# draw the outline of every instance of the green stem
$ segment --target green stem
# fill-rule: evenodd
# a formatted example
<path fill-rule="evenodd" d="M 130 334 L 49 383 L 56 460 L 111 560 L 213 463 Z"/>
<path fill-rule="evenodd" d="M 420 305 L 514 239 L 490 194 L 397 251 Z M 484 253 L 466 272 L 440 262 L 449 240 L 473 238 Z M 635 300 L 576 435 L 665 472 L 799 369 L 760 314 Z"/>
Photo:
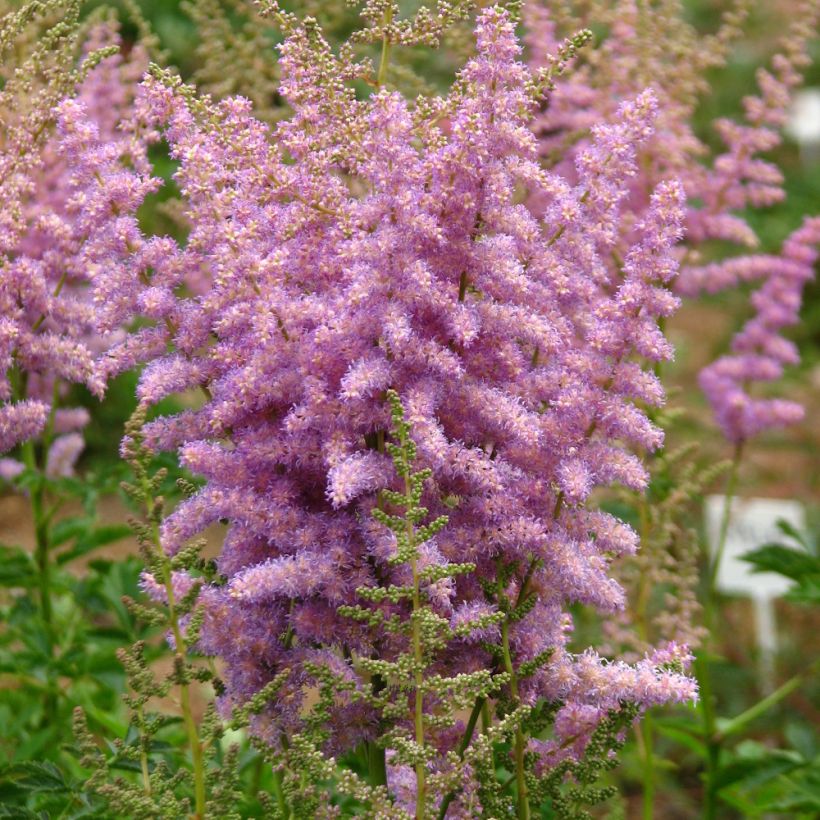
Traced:
<path fill-rule="evenodd" d="M 260 790 L 263 772 L 264 772 L 265 762 L 264 758 L 262 756 L 258 756 L 254 764 L 250 788 L 250 796 L 255 797 Z"/>
<path fill-rule="evenodd" d="M 411 519 L 407 517 L 405 525 L 408 549 L 411 555 L 410 562 L 412 577 L 412 631 L 411 636 L 414 664 L 414 717 L 415 741 L 421 753 L 425 745 L 423 700 L 423 668 L 424 658 L 420 617 L 422 613 L 421 596 L 421 582 L 418 564 L 418 553 L 414 526 Z M 417 780 L 415 820 L 423 820 L 426 812 L 426 763 L 423 757 L 415 766 Z M 413 489 L 411 479 L 410 465 L 406 462 L 404 476 L 405 502 L 409 508 L 413 501 Z M 400 443 L 405 453 L 408 442 L 406 433 L 400 432 Z"/>
<path fill-rule="evenodd" d="M 654 754 L 654 737 L 651 711 L 647 710 L 637 731 L 640 735 L 642 755 L 642 782 L 643 786 L 642 813 L 643 820 L 652 820 L 654 813 L 655 779 Z M 639 636 L 644 644 L 649 644 L 649 602 L 651 589 L 647 566 L 642 563 L 638 566 L 640 571 L 635 608 L 636 620 Z M 648 501 L 646 495 L 642 495 L 640 506 L 640 542 L 642 546 L 647 544 L 650 531 L 650 517 Z"/>
<path fill-rule="evenodd" d="M 413 601 L 412 639 L 414 662 L 415 701 L 414 719 L 416 744 L 420 749 L 424 749 L 423 679 L 423 656 L 421 632 L 419 617 L 421 612 L 420 591 L 420 581 L 417 556 L 415 554 L 411 560 L 411 567 L 413 582 Z M 426 766 L 423 759 L 416 764 L 417 785 L 416 802 L 416 820 L 423 820 L 425 813 L 426 791 Z M 412 524 L 408 520 L 408 528 L 412 531 Z M 408 482 L 408 497 L 410 492 Z"/>
<path fill-rule="evenodd" d="M 709 566 L 707 593 L 707 601 L 710 607 L 710 615 L 713 614 L 712 608 L 717 576 L 725 548 L 731 517 L 732 502 L 735 496 L 740 463 L 743 447 L 743 441 L 736 444 L 730 469 L 727 480 L 725 495 L 725 500 L 719 533 L 718 544 Z"/>
<path fill-rule="evenodd" d="M 383 87 L 386 81 L 390 55 L 391 45 L 386 31 L 384 31 L 382 38 L 382 47 L 376 82 L 378 87 Z M 392 2 L 386 11 L 383 23 L 385 27 L 389 26 L 393 18 Z"/>
<path fill-rule="evenodd" d="M 30 495 L 30 500 L 35 531 L 35 562 L 38 569 L 41 612 L 45 626 L 50 652 L 53 644 L 52 607 L 50 592 L 50 574 L 48 534 L 44 522 L 44 484 L 40 476 Z M 29 440 L 22 445 L 23 461 L 28 469 L 34 472 L 38 471 L 36 455 L 33 441 Z"/>
<path fill-rule="evenodd" d="M 193 714 L 190 697 L 190 685 L 186 682 L 180 681 L 180 701 L 183 717 L 191 748 L 195 798 L 195 820 L 203 820 L 205 813 L 206 796 L 203 748 L 198 733 L 198 729 Z M 184 653 L 184 640 L 175 607 L 171 578 L 170 567 L 166 566 L 165 583 L 169 604 L 169 618 L 174 636 L 177 656 L 182 657 Z"/>
<path fill-rule="evenodd" d="M 472 739 L 479 717 L 483 715 L 486 704 L 486 698 L 482 697 L 478 697 L 470 714 L 464 734 L 458 748 L 458 756 L 463 759 L 465 753 Z M 441 805 L 438 816 L 438 820 L 444 820 L 449 806 L 456 795 L 456 791 L 451 791 L 445 797 Z"/>
<path fill-rule="evenodd" d="M 466 292 L 468 283 L 468 279 L 466 270 L 463 270 L 460 275 L 459 283 L 458 302 L 464 302 L 466 296 Z"/>
<path fill-rule="evenodd" d="M 481 709 L 482 731 L 483 734 L 488 734 L 491 724 L 491 716 L 490 707 L 488 701 L 485 699 Z"/>
<path fill-rule="evenodd" d="M 42 474 L 38 478 L 30 493 L 30 502 L 35 531 L 35 549 L 34 556 L 38 579 L 38 595 L 49 661 L 47 675 L 48 685 L 44 705 L 43 725 L 52 725 L 57 706 L 56 688 L 51 667 L 55 643 L 52 602 L 51 581 L 50 544 L 48 521 L 48 517 L 45 513 L 45 487 Z M 28 439 L 21 447 L 23 460 L 29 470 L 39 473 L 34 442 Z"/>
<path fill-rule="evenodd" d="M 722 741 L 716 730 L 716 713 L 708 653 L 711 643 L 714 639 L 716 586 L 717 576 L 725 549 L 731 518 L 732 503 L 735 495 L 740 462 L 743 448 L 743 442 L 738 442 L 735 447 L 733 458 L 727 481 L 724 505 L 717 546 L 708 567 L 705 591 L 704 622 L 707 632 L 707 637 L 696 659 L 695 665 L 701 696 L 701 713 L 707 750 L 706 769 L 706 783 L 703 810 L 705 820 L 716 820 L 718 808 L 717 781 Z"/>
<path fill-rule="evenodd" d="M 526 780 L 525 761 L 525 742 L 524 733 L 519 725 L 515 733 L 515 745 L 514 749 L 515 761 L 515 772 L 517 788 L 517 815 L 520 820 L 530 820 L 530 811 Z M 501 625 L 502 635 L 502 648 L 505 671 L 510 675 L 510 688 L 512 696 L 516 704 L 520 704 L 520 698 L 517 677 L 512 660 L 509 637 L 509 620 L 504 620 Z"/>
<path fill-rule="evenodd" d="M 376 786 L 383 785 L 387 785 L 386 754 L 386 750 L 378 745 L 376 741 L 372 741 L 368 743 L 367 751 L 368 753 L 368 763 L 369 779 L 370 785 Z"/>
<path fill-rule="evenodd" d="M 663 359 L 658 359 L 653 366 L 654 375 L 660 380 L 663 374 Z M 666 334 L 667 318 L 664 316 L 660 316 L 657 321 L 657 325 L 660 332 L 665 336 Z M 650 420 L 654 420 L 656 417 L 658 412 L 657 408 L 652 407 L 649 413 Z"/>
<path fill-rule="evenodd" d="M 46 511 L 44 475 L 40 472 L 33 440 L 27 440 L 21 446 L 23 462 L 29 470 L 39 475 L 30 495 L 30 500 L 35 532 L 35 551 L 34 556 L 38 574 L 38 589 L 41 615 L 43 623 L 49 660 L 47 675 L 48 686 L 44 707 L 44 725 L 52 725 L 57 707 L 57 690 L 51 668 L 56 640 L 53 621 L 50 550 L 50 524 L 53 511 Z M 47 423 L 41 438 L 42 453 L 47 454 L 53 432 L 54 414 L 57 406 L 59 382 L 55 379 L 52 390 L 52 404 Z M 14 397 L 21 400 L 26 398 L 28 378 L 26 372 L 20 372 L 18 384 L 12 377 Z M 53 299 L 58 297 L 67 279 L 67 271 L 63 271 L 52 294 Z M 47 318 L 44 312 L 35 322 L 32 329 L 36 332 Z"/>
<path fill-rule="evenodd" d="M 286 818 L 290 817 L 291 813 L 285 797 L 283 785 L 283 772 L 279 769 L 274 767 L 273 774 L 273 789 L 282 818 Z"/>
<path fill-rule="evenodd" d="M 696 657 L 695 666 L 700 692 L 700 708 L 704 733 L 707 740 L 706 781 L 703 805 L 705 819 L 712 820 L 717 817 L 716 791 L 714 787 L 715 776 L 718 768 L 720 753 L 720 744 L 715 741 L 715 713 L 710 671 L 707 657 L 702 648 Z"/>
<path fill-rule="evenodd" d="M 643 789 L 642 812 L 643 820 L 652 820 L 654 813 L 655 779 L 654 760 L 654 742 L 651 710 L 647 710 L 642 719 L 641 728 L 643 743 Z"/>
<path fill-rule="evenodd" d="M 387 786 L 386 755 L 386 749 L 378 744 L 377 739 L 367 743 L 368 768 L 370 784 L 375 786 L 382 785 Z M 386 683 L 382 676 L 374 675 L 371 682 L 372 695 L 376 698 L 386 687 Z M 384 728 L 380 719 L 379 726 L 379 736 Z M 384 451 L 383 432 L 381 446 Z"/>
<path fill-rule="evenodd" d="M 148 763 L 148 754 L 145 741 L 146 733 L 143 707 L 140 705 L 137 709 L 137 715 L 141 733 L 140 744 L 140 763 L 143 785 L 143 789 L 146 795 L 150 797 L 152 793 Z"/>
<path fill-rule="evenodd" d="M 459 745 L 458 750 L 459 757 L 463 757 L 472 739 L 478 719 L 481 714 L 486 703 L 486 697 L 478 697 L 474 706 L 468 720 L 464 735 Z"/>
<path fill-rule="evenodd" d="M 748 724 L 758 718 L 801 686 L 805 680 L 815 675 L 820 667 L 820 661 L 816 661 L 807 670 L 792 677 L 773 692 L 745 711 L 725 723 L 720 731 L 715 734 L 714 739 L 718 744 L 728 737 L 742 730 Z"/>
<path fill-rule="evenodd" d="M 189 683 L 184 678 L 179 680 L 180 692 L 180 705 L 191 751 L 194 787 L 195 812 L 193 816 L 194 820 L 205 820 L 206 796 L 203 748 L 198 731 L 191 704 Z M 156 512 L 156 504 L 148 478 L 143 476 L 141 481 L 147 508 L 148 518 L 151 523 L 152 538 L 158 554 L 162 559 L 163 580 L 168 602 L 168 617 L 174 639 L 175 652 L 180 661 L 184 660 L 185 643 L 176 607 L 170 563 L 162 547 Z"/>

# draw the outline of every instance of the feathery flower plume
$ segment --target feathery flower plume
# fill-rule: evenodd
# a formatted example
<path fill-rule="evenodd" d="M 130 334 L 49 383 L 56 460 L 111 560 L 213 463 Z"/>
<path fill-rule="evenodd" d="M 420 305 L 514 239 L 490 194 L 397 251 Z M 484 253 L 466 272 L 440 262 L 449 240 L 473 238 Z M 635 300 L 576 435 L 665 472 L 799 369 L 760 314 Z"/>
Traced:
<path fill-rule="evenodd" d="M 760 156 L 778 146 L 792 93 L 802 80 L 807 45 L 816 35 L 820 6 L 815 0 L 795 0 L 787 16 L 791 22 L 768 69 L 757 70 L 758 94 L 743 99 L 745 123 L 722 118 L 713 124 L 726 149 L 713 154 L 694 134 L 691 124 L 696 103 L 708 90 L 706 71 L 724 65 L 731 42 L 739 36 L 750 6 L 747 0 L 737 0 L 725 11 L 716 33 L 703 39 L 682 17 L 679 3 L 670 3 L 651 9 L 633 0 L 598 0 L 588 12 L 591 18 L 609 26 L 609 33 L 599 47 L 589 51 L 587 61 L 559 80 L 547 106 L 534 121 L 542 155 L 557 168 L 565 168 L 573 157 L 581 156 L 592 138 L 596 117 L 611 115 L 617 105 L 650 84 L 660 103 L 654 135 L 640 144 L 638 171 L 629 181 L 627 210 L 640 215 L 658 182 L 673 175 L 681 180 L 689 201 L 685 221 L 685 251 L 674 289 L 685 296 L 728 289 L 740 281 L 773 278 L 752 299 L 757 310 L 769 297 L 775 300 L 767 312 L 777 312 L 784 283 L 781 270 L 793 268 L 794 242 L 804 246 L 812 229 L 804 228 L 787 241 L 779 257 L 757 254 L 728 257 L 703 265 L 706 241 L 718 240 L 753 249 L 759 241 L 741 211 L 768 206 L 783 199 L 782 174 L 774 163 Z M 777 379 L 783 364 L 797 361 L 780 353 L 763 361 L 730 357 L 708 366 L 700 379 L 725 434 L 734 442 L 772 427 L 793 423 L 802 417 L 792 402 L 756 403 L 745 395 L 744 382 Z M 558 30 L 571 30 L 579 21 L 532 1 L 523 7 L 531 63 L 538 67 L 555 47 Z M 810 262 L 802 275 L 789 274 L 789 298 L 798 310 L 803 283 L 810 277 Z M 621 220 L 622 235 L 613 242 L 616 261 L 630 239 L 631 223 Z M 741 348 L 748 349 L 748 341 L 738 341 Z"/>
<path fill-rule="evenodd" d="M 94 363 L 95 355 L 113 340 L 99 336 L 88 284 L 94 273 L 85 264 L 83 245 L 88 238 L 87 223 L 94 218 L 83 199 L 76 196 L 75 168 L 69 156 L 59 154 L 52 126 L 55 111 L 83 105 L 88 117 L 84 127 L 97 134 L 109 154 L 124 153 L 131 139 L 118 128 L 130 105 L 137 80 L 147 62 L 140 46 L 134 48 L 126 61 L 116 52 L 119 40 L 115 25 L 110 21 L 97 22 L 86 30 L 79 27 L 75 3 L 52 3 L 44 11 L 62 11 L 63 17 L 49 28 L 0 91 L 0 110 L 9 115 L 0 146 L 0 210 L 3 214 L 0 247 L 0 398 L 0 453 L 40 434 L 52 416 L 55 432 L 68 434 L 81 428 L 86 419 L 82 411 L 56 410 L 65 383 L 82 383 L 99 396 L 105 385 Z M 76 436 L 59 440 L 58 451 L 47 458 L 64 472 L 79 453 Z M 34 13 L 28 25 L 43 24 Z M 70 99 L 56 106 L 62 95 Z M 14 28 L 15 17 L 5 23 Z"/>
<path fill-rule="evenodd" d="M 252 722 L 257 737 L 277 750 L 304 725 L 306 688 L 324 663 L 355 687 L 370 686 L 369 658 L 394 663 L 402 650 L 393 635 L 344 616 L 362 591 L 408 586 L 407 567 L 394 563 L 398 541 L 371 517 L 380 490 L 398 490 L 390 468 L 388 388 L 401 397 L 419 466 L 430 473 L 419 501 L 450 524 L 419 546 L 420 591 L 435 617 L 457 624 L 469 613 L 503 613 L 497 650 L 480 641 L 462 640 L 448 653 L 441 675 L 508 666 L 504 697 L 519 724 L 539 700 L 592 709 L 590 738 L 627 701 L 637 708 L 696 696 L 693 682 L 681 673 L 685 650 L 670 664 L 649 659 L 634 667 L 571 651 L 567 605 L 578 601 L 609 613 L 623 606 L 623 591 L 607 572 L 611 556 L 636 550 L 637 536 L 627 525 L 587 502 L 594 487 L 618 482 L 641 490 L 647 473 L 633 450 L 656 448 L 663 436 L 637 404 L 660 405 L 664 396 L 656 376 L 641 366 L 673 355 L 657 324 L 678 306 L 667 286 L 675 275 L 684 211 L 683 188 L 672 180 L 659 184 L 638 216 L 624 207 L 623 180 L 636 174 L 636 150 L 653 132 L 658 103 L 648 90 L 623 103 L 611 122 L 599 123 L 570 176 L 542 169 L 530 123 L 545 77 L 525 68 L 509 14 L 496 6 L 479 14 L 475 50 L 446 100 L 417 106 L 383 87 L 361 101 L 348 81 L 371 74 L 347 49 L 334 54 L 314 24 L 282 16 L 290 28 L 281 50 L 282 93 L 294 115 L 271 128 L 256 119 L 246 99 L 202 100 L 162 71 L 144 81 L 138 94 L 135 118 L 147 139 L 164 138 L 179 166 L 175 176 L 191 231 L 185 246 L 140 233 L 134 212 L 157 183 L 144 168 L 116 169 L 76 103 L 64 107 L 63 149 L 79 156 L 78 188 L 93 219 L 83 257 L 98 272 L 94 282 L 104 328 L 142 314 L 149 322 L 121 346 L 110 369 L 149 359 L 138 386 L 142 405 L 191 388 L 202 388 L 201 405 L 145 425 L 146 441 L 156 449 L 179 449 L 184 464 L 206 480 L 202 489 L 173 512 L 162 525 L 162 545 L 170 555 L 216 520 L 229 524 L 218 565 L 227 582 L 202 588 L 202 649 L 225 660 L 225 710 L 252 697 L 285 669 L 279 695 Z M 328 751 L 378 737 L 378 712 L 363 701 L 329 712 Z M 631 225 L 617 278 L 608 266 L 624 220 Z M 525 728 L 508 722 L 521 772 L 527 764 Z M 442 567 L 470 563 L 476 571 L 452 578 L 437 574 Z M 520 200 L 524 188 L 544 203 L 542 217 Z M 441 733 L 441 752 L 455 751 L 458 735 Z"/>

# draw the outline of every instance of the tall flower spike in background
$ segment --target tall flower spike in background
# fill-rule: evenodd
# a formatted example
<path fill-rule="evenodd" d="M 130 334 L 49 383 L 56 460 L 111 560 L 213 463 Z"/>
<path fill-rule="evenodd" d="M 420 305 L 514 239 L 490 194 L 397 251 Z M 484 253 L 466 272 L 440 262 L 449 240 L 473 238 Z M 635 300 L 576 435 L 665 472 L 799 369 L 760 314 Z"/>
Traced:
<path fill-rule="evenodd" d="M 113 340 L 98 334 L 89 284 L 94 272 L 85 265 L 83 246 L 88 237 L 86 203 L 76 199 L 70 158 L 58 154 L 53 127 L 57 100 L 67 95 L 88 108 L 91 128 L 106 145 L 108 154 L 127 154 L 132 140 L 118 129 L 133 100 L 136 83 L 147 64 L 146 54 L 138 44 L 126 60 L 117 53 L 119 40 L 115 22 L 99 19 L 80 26 L 77 5 L 53 3 L 42 9 L 42 13 L 64 15 L 52 24 L 0 90 L 0 108 L 6 117 L 1 156 L 3 182 L 0 186 L 4 224 L 0 266 L 0 399 L 0 453 L 41 433 L 49 424 L 52 434 L 72 436 L 54 441 L 61 454 L 47 460 L 65 472 L 80 451 L 75 431 L 88 421 L 83 411 L 57 408 L 66 384 L 82 383 L 99 396 L 105 383 L 94 363 L 95 356 Z M 34 12 L 26 24 L 36 32 L 46 23 Z M 6 23 L 13 28 L 16 17 Z"/>
<path fill-rule="evenodd" d="M 562 167 L 589 142 L 593 117 L 614 110 L 614 106 L 651 83 L 661 104 L 656 133 L 640 147 L 640 172 L 629 182 L 629 209 L 638 213 L 646 206 L 651 189 L 670 174 L 680 178 L 689 199 L 685 223 L 685 251 L 674 290 L 691 297 L 701 292 L 715 293 L 745 281 L 772 278 L 752 300 L 757 311 L 766 300 L 789 301 L 789 316 L 797 316 L 803 285 L 811 276 L 810 224 L 787 239 L 780 256 L 748 254 L 702 264 L 705 242 L 718 239 L 749 249 L 759 241 L 741 211 L 768 206 L 783 199 L 782 174 L 774 163 L 760 155 L 777 147 L 793 93 L 808 62 L 807 45 L 815 37 L 820 8 L 816 0 L 796 0 L 788 15 L 789 26 L 768 69 L 757 70 L 759 93 L 744 99 L 745 123 L 722 118 L 713 123 L 727 150 L 712 154 L 692 129 L 691 120 L 699 99 L 709 88 L 706 71 L 725 64 L 728 46 L 739 36 L 750 5 L 744 0 L 733 3 L 724 14 L 717 32 L 703 40 L 683 18 L 679 3 L 661 3 L 659 9 L 629 0 L 600 0 L 592 13 L 611 28 L 600 47 L 589 52 L 588 65 L 582 65 L 558 82 L 549 106 L 535 120 L 546 162 Z M 786 352 L 783 341 L 778 352 L 757 359 L 732 357 L 710 365 L 700 379 L 722 430 L 732 442 L 773 426 L 783 426 L 801 419 L 793 402 L 756 402 L 746 395 L 743 382 L 777 380 L 783 365 L 797 362 L 793 352 Z M 538 2 L 529 2 L 524 12 L 531 63 L 539 66 L 556 40 L 560 15 Z M 763 322 L 775 330 L 794 322 L 790 317 L 773 318 L 774 306 L 754 326 L 759 337 Z M 751 351 L 750 328 L 735 343 L 744 350 Z M 629 221 L 623 220 L 620 244 L 628 242 Z M 731 414 L 747 417 L 745 421 L 728 421 Z M 564 27 L 573 25 L 571 17 L 560 21 Z M 795 264 L 805 266 L 802 273 L 795 272 Z"/>
<path fill-rule="evenodd" d="M 767 278 L 751 300 L 756 313 L 732 339 L 732 351 L 704 368 L 700 375 L 700 383 L 713 408 L 718 422 L 726 438 L 737 445 L 765 430 L 797 423 L 804 418 L 804 408 L 796 402 L 776 398 L 754 397 L 750 388 L 756 383 L 775 381 L 781 377 L 784 367 L 799 363 L 799 354 L 794 343 L 778 334 L 783 329 L 798 323 L 803 287 L 813 278 L 820 245 L 820 216 L 806 220 L 802 226 L 788 237 L 779 256 L 766 255 L 740 256 L 719 264 L 721 281 L 733 276 L 738 281 L 761 273 Z"/>

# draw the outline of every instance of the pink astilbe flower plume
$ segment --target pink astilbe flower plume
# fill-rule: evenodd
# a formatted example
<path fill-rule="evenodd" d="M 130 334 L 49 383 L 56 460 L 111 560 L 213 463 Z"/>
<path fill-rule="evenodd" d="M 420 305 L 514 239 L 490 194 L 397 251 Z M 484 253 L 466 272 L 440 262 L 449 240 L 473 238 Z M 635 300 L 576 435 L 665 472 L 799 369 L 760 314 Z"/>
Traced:
<path fill-rule="evenodd" d="M 55 451 L 47 456 L 48 470 L 67 475 L 82 448 L 77 432 L 88 420 L 84 410 L 55 409 L 67 383 L 83 384 L 100 397 L 106 381 L 95 363 L 96 355 L 115 342 L 120 326 L 107 328 L 108 333 L 100 335 L 89 289 L 95 271 L 86 264 L 86 248 L 95 222 L 107 221 L 110 214 L 94 211 L 77 190 L 82 171 L 67 148 L 81 155 L 91 137 L 117 162 L 145 159 L 141 148 L 120 126 L 133 99 L 137 79 L 148 63 L 143 48 L 134 46 L 127 60 L 113 50 L 120 40 L 114 23 L 102 22 L 89 28 L 82 54 L 94 64 L 84 75 L 69 63 L 64 69 L 68 80 L 77 86 L 64 90 L 69 98 L 37 116 L 38 130 L 32 135 L 24 107 L 7 98 L 16 88 L 10 81 L 0 93 L 0 111 L 9 105 L 13 114 L 0 146 L 0 167 L 11 167 L 22 155 L 25 159 L 0 186 L 0 204 L 5 214 L 17 214 L 0 239 L 0 377 L 0 453 L 42 433 L 51 417 L 54 433 L 65 434 L 54 442 Z M 68 139 L 72 112 L 83 110 L 83 138 Z M 71 36 L 64 33 L 64 60 L 74 60 Z M 71 30 L 71 20 L 65 20 L 56 27 Z M 52 118 L 56 118 L 59 135 L 51 132 Z"/>
<path fill-rule="evenodd" d="M 751 300 L 756 313 L 733 338 L 731 353 L 720 358 L 705 368 L 700 375 L 700 383 L 714 409 L 718 421 L 727 439 L 738 444 L 767 429 L 786 426 L 801 421 L 805 411 L 798 403 L 781 399 L 754 398 L 749 391 L 754 383 L 775 381 L 781 377 L 785 366 L 796 364 L 799 360 L 797 348 L 792 342 L 779 335 L 779 331 L 798 322 L 803 287 L 813 276 L 820 246 L 820 216 L 808 220 L 785 241 L 781 256 L 758 255 L 749 257 L 738 257 L 723 265 L 722 275 L 732 272 L 740 280 L 762 269 L 766 278 L 760 289 L 754 293 Z"/>
<path fill-rule="evenodd" d="M 657 103 L 651 90 L 625 101 L 609 121 L 600 121 L 571 174 L 542 170 L 531 125 L 537 97 L 508 13 L 496 7 L 479 14 L 476 51 L 441 106 L 415 106 L 385 87 L 359 101 L 346 84 L 361 71 L 346 50 L 335 56 L 315 30 L 295 25 L 282 47 L 282 92 L 295 113 L 272 129 L 255 119 L 247 100 L 199 101 L 164 75 L 148 78 L 138 92 L 137 119 L 146 134 L 167 139 L 191 232 L 184 246 L 140 233 L 134 214 L 141 200 L 157 184 L 142 167 L 115 171 L 76 106 L 66 109 L 65 150 L 77 151 L 87 209 L 109 217 L 92 225 L 84 257 L 97 272 L 97 296 L 117 325 L 140 313 L 152 320 L 114 354 L 124 362 L 150 358 L 138 387 L 143 405 L 191 388 L 202 388 L 202 404 L 145 426 L 146 441 L 156 449 L 180 449 L 185 465 L 205 478 L 205 486 L 173 512 L 161 528 L 164 546 L 171 554 L 216 520 L 229 526 L 218 563 L 227 583 L 203 589 L 202 647 L 225 660 L 225 709 L 248 698 L 285 667 L 293 672 L 285 692 L 259 715 L 253 730 L 272 745 L 300 725 L 308 666 L 321 654 L 364 686 L 357 658 L 398 656 L 398 639 L 337 613 L 337 606 L 357 604 L 356 589 L 406 583 L 391 535 L 371 520 L 379 489 L 398 486 L 384 443 L 391 422 L 386 389 L 400 395 L 421 467 L 431 470 L 422 499 L 433 516 L 448 514 L 450 523 L 419 551 L 420 567 L 474 562 L 476 573 L 425 583 L 431 610 L 455 625 L 492 611 L 504 600 L 535 596 L 528 611 L 508 624 L 509 647 L 518 666 L 549 654 L 550 660 L 519 684 L 522 703 L 561 699 L 600 718 L 623 700 L 643 706 L 695 696 L 689 678 L 647 661 L 635 668 L 570 653 L 566 605 L 578 601 L 608 612 L 623 606 L 623 592 L 607 571 L 612 555 L 635 550 L 637 538 L 629 526 L 587 502 L 594 488 L 616 482 L 643 489 L 648 478 L 636 451 L 659 447 L 663 435 L 640 407 L 664 401 L 659 381 L 645 366 L 673 355 L 657 323 L 678 305 L 666 287 L 675 276 L 684 212 L 683 188 L 669 179 L 652 190 L 640 214 L 625 209 L 624 180 L 637 175 L 636 152 L 655 127 Z M 329 749 L 373 737 L 376 715 L 366 711 L 347 724 L 345 708 L 331 719 Z M 441 674 L 495 664 L 484 644 L 466 639 L 455 643 Z M 444 731 L 434 739 L 445 753 L 454 737 Z M 539 201 L 538 211 L 521 200 L 524 189 Z M 621 253 L 617 271 L 609 263 L 615 249 Z"/>
<path fill-rule="evenodd" d="M 704 244 L 715 239 L 751 250 L 760 243 L 742 211 L 769 206 L 784 199 L 782 172 L 765 154 L 779 145 L 792 96 L 809 61 L 806 53 L 809 42 L 816 37 L 820 6 L 816 0 L 794 0 L 782 16 L 790 22 L 768 67 L 757 69 L 758 93 L 743 99 L 743 121 L 721 118 L 712 123 L 725 148 L 713 151 L 694 134 L 692 122 L 698 100 L 709 90 L 707 71 L 726 64 L 729 46 L 742 32 L 750 3 L 741 0 L 728 5 L 714 34 L 704 37 L 684 19 L 679 3 L 662 4 L 650 11 L 635 0 L 595 0 L 586 13 L 609 30 L 597 49 L 589 49 L 580 65 L 558 79 L 548 104 L 533 121 L 545 163 L 561 170 L 581 163 L 594 139 L 597 119 L 612 116 L 617 106 L 651 84 L 659 105 L 654 133 L 635 147 L 640 161 L 616 182 L 612 196 L 627 200 L 623 210 L 637 217 L 649 206 L 652 189 L 671 176 L 679 178 L 689 200 L 684 220 L 685 244 L 679 275 L 670 287 L 689 298 L 705 291 L 714 293 L 752 279 L 775 279 L 754 297 L 754 308 L 760 312 L 762 300 L 775 299 L 767 313 L 777 310 L 782 298 L 773 295 L 787 289 L 796 311 L 811 264 L 800 274 L 789 274 L 787 287 L 781 271 L 794 269 L 794 241 L 808 250 L 809 227 L 787 240 L 779 257 L 766 254 L 729 256 L 704 264 L 703 257 L 714 252 Z M 792 402 L 753 403 L 745 394 L 742 382 L 778 379 L 786 360 L 781 353 L 761 359 L 729 357 L 709 365 L 700 378 L 719 425 L 730 440 L 737 441 L 772 427 L 788 425 L 802 418 Z M 531 64 L 544 65 L 560 34 L 581 22 L 573 19 L 571 3 L 559 8 L 534 0 L 525 4 L 523 15 Z M 609 275 L 616 274 L 624 248 L 631 240 L 632 220 L 624 217 L 611 226 L 612 257 L 600 259 Z M 534 207 L 544 207 L 535 189 L 531 195 Z"/>

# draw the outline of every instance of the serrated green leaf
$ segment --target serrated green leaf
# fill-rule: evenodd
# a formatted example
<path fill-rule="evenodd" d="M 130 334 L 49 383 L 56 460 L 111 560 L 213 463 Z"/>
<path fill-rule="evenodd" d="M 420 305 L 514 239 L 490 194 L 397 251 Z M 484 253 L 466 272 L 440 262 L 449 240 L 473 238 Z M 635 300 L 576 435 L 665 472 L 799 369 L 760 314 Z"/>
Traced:
<path fill-rule="evenodd" d="M 29 760 L 4 767 L 0 772 L 0 784 L 10 784 L 22 791 L 31 792 L 64 792 L 69 790 L 63 774 L 57 766 L 50 762 L 33 761 Z"/>
<path fill-rule="evenodd" d="M 790 753 L 785 750 L 771 750 L 771 752 L 760 757 L 739 757 L 720 767 L 715 777 L 715 788 L 722 789 L 734 783 L 740 782 L 747 788 L 761 785 L 783 774 L 791 772 L 803 765 L 802 760 L 796 753 Z"/>
<path fill-rule="evenodd" d="M 19 547 L 14 546 L 0 545 L 0 587 L 13 588 L 25 588 L 33 586 L 37 583 L 36 569 L 33 561 L 29 553 Z"/>
<path fill-rule="evenodd" d="M 742 556 L 742 560 L 754 565 L 753 572 L 773 572 L 798 581 L 810 575 L 820 575 L 820 558 L 813 556 L 801 549 L 793 548 L 780 544 L 767 544 Z"/>
<path fill-rule="evenodd" d="M 94 528 L 77 538 L 76 543 L 71 549 L 57 555 L 56 560 L 57 565 L 63 565 L 87 554 L 101 547 L 123 539 L 132 534 L 131 528 L 126 525 L 113 524 L 115 525 L 102 525 Z"/>

